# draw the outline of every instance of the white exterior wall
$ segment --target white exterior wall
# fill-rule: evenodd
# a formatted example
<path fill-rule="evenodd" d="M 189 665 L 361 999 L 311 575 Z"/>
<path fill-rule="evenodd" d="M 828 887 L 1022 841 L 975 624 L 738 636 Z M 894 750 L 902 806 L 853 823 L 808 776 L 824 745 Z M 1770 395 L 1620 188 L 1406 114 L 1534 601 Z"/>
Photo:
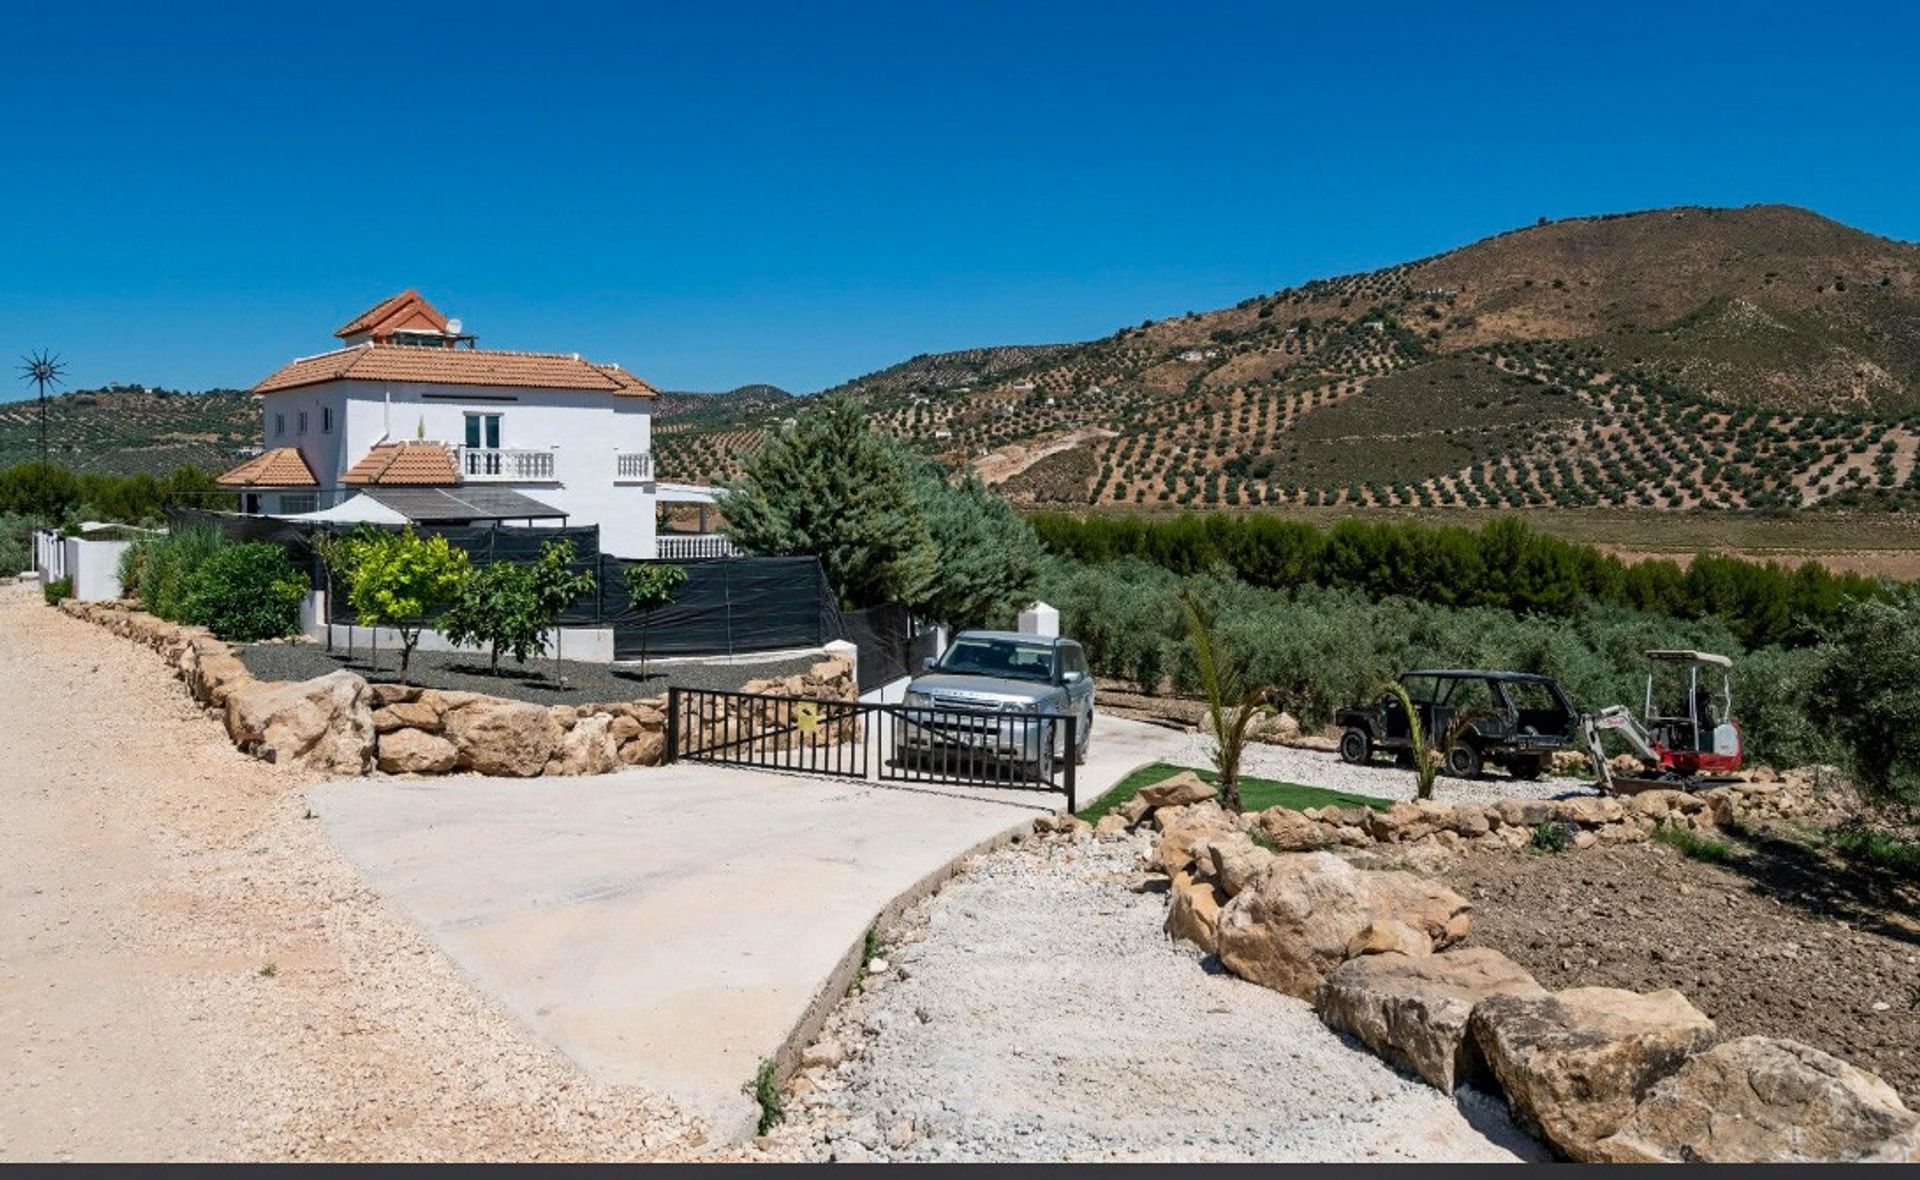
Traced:
<path fill-rule="evenodd" d="M 122 591 L 119 575 L 120 557 L 132 546 L 130 541 L 90 541 L 72 537 L 63 539 L 64 574 L 73 580 L 72 598 L 86 601 L 106 601 L 120 598 Z"/>
<path fill-rule="evenodd" d="M 347 401 L 346 383 L 335 382 L 274 393 L 262 398 L 264 449 L 296 446 L 322 487 L 337 487 L 340 476 L 365 452 L 365 448 L 348 455 L 346 446 L 345 409 Z M 323 429 L 323 409 L 332 409 L 333 425 L 331 432 Z M 301 433 L 299 425 L 301 411 L 307 414 L 307 430 Z M 275 430 L 283 421 L 284 432 Z"/>
<path fill-rule="evenodd" d="M 426 439 L 463 446 L 467 413 L 501 414 L 500 446 L 504 449 L 553 449 L 555 456 L 553 481 L 486 481 L 486 485 L 512 488 L 568 514 L 569 525 L 599 525 L 601 550 L 623 558 L 655 557 L 654 480 L 619 480 L 616 475 L 616 453 L 651 451 L 651 399 L 604 392 L 429 384 L 339 381 L 266 395 L 263 407 L 266 447 L 297 445 L 323 487 L 338 488 L 343 474 L 378 442 Z M 336 419 L 332 434 L 320 432 L 322 407 L 333 405 Z M 297 434 L 298 412 L 308 412 L 308 433 Z M 275 436 L 276 415 L 285 414 L 286 435 Z"/>

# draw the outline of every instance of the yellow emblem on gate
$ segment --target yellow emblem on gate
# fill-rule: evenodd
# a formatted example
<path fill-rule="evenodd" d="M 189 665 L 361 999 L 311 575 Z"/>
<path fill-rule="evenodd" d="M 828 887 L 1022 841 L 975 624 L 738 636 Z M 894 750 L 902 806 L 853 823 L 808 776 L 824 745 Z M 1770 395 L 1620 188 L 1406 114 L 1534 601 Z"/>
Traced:
<path fill-rule="evenodd" d="M 818 728 L 821 720 L 819 704 L 809 701 L 802 701 L 795 704 L 794 715 L 797 726 L 803 734 L 812 735 Z"/>

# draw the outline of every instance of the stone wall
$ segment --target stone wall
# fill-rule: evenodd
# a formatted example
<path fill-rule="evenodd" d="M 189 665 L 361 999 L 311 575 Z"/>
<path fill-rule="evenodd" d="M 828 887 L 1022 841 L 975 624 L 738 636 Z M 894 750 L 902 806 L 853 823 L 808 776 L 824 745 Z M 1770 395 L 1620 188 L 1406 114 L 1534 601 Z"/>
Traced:
<path fill-rule="evenodd" d="M 1216 803 L 1213 788 L 1191 772 L 1149 787 L 1092 828 L 1072 817 L 1044 817 L 1035 824 L 1043 838 L 1119 838 L 1134 830 L 1152 834 L 1138 889 L 1163 888 L 1169 893 L 1166 932 L 1201 946 L 1228 972 L 1311 1002 L 1326 1024 L 1446 1093 L 1467 1080 L 1504 1097 L 1518 1122 L 1571 1159 L 1593 1162 L 1920 1161 L 1920 1120 L 1881 1078 L 1787 1038 L 1746 1037 L 1722 1043 L 1712 1020 L 1671 989 L 1644 994 L 1602 986 L 1548 991 L 1511 959 L 1492 948 L 1460 945 L 1470 929 L 1471 905 L 1456 893 L 1413 872 L 1364 867 L 1386 846 L 1519 848 L 1541 824 L 1567 824 L 1579 845 L 1647 838 L 1661 822 L 1695 828 L 1815 814 L 1836 804 L 1816 771 L 1706 792 L 1474 804 L 1401 803 L 1385 812 L 1338 808 L 1231 815 Z"/>
<path fill-rule="evenodd" d="M 663 697 L 577 706 L 546 706 L 480 694 L 389 684 L 372 685 L 346 669 L 303 682 L 263 682 L 254 678 L 229 645 L 204 628 L 174 624 L 139 610 L 135 603 L 66 601 L 61 610 L 156 650 L 172 665 L 194 699 L 222 717 L 231 740 L 243 751 L 271 762 L 305 765 L 338 776 L 370 773 L 442 774 L 465 772 L 518 777 L 582 775 L 661 763 L 666 750 L 666 703 Z M 802 675 L 749 683 L 747 691 L 851 700 L 855 697 L 852 663 L 837 657 L 816 664 Z M 794 705 L 784 702 L 756 710 L 732 709 L 726 721 L 728 735 L 745 738 L 762 731 L 795 726 Z M 784 742 L 845 740 L 856 721 L 829 718 L 827 723 L 777 738 Z"/>

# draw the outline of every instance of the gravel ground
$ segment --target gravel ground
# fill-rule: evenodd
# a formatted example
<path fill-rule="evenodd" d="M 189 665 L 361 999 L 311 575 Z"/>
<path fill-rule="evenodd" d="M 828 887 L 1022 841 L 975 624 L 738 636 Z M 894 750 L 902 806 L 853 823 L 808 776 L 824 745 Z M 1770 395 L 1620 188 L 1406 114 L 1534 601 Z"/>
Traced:
<path fill-rule="evenodd" d="M 1413 773 L 1385 762 L 1364 766 L 1346 763 L 1335 754 L 1288 746 L 1250 743 L 1243 752 L 1242 770 L 1245 775 L 1391 799 L 1413 799 L 1416 785 Z M 1435 780 L 1435 798 L 1444 801 L 1490 802 L 1505 798 L 1550 798 L 1597 793 L 1593 783 L 1579 779 L 1546 777 L 1531 781 L 1515 779 L 1497 771 L 1469 781 L 1443 776 Z M 1211 741 L 1197 733 L 1189 735 L 1187 748 L 1169 761 L 1186 766 L 1210 766 Z"/>
<path fill-rule="evenodd" d="M 0 1160 L 681 1160 L 702 1154 L 703 1131 L 663 1099 L 637 1090 L 594 1084 L 471 991 L 454 966 L 362 884 L 309 819 L 299 774 L 239 755 L 150 651 L 44 606 L 36 586 L 0 588 L 0 737 L 8 752 L 0 783 L 0 1076 Z"/>
<path fill-rule="evenodd" d="M 1213 1161 L 1502 1160 L 1540 1157 L 1540 1147 L 1511 1127 L 1500 1102 L 1462 1090 L 1460 1106 L 1329 1033 L 1305 1002 L 1211 971 L 1196 950 L 1164 937 L 1164 896 L 1129 892 L 1145 837 L 1110 842 L 1031 842 L 977 858 L 941 892 L 914 907 L 888 936 L 884 965 L 836 1010 L 791 1089 L 788 1119 L 760 1142 L 776 1158 L 809 1160 L 1004 1161 Z"/>
<path fill-rule="evenodd" d="M 487 657 L 468 654 L 416 651 L 411 658 L 407 682 L 430 687 L 482 693 L 549 705 L 619 701 L 662 695 L 670 685 L 733 691 L 751 679 L 803 673 L 822 657 L 810 656 L 776 661 L 734 664 L 651 663 L 644 678 L 637 667 L 560 661 L 564 687 L 554 678 L 554 660 L 538 657 L 521 666 L 504 656 L 499 676 L 489 675 Z M 306 642 L 258 644 L 241 649 L 240 659 L 257 678 L 265 680 L 304 680 L 347 667 L 375 682 L 399 681 L 397 651 L 382 650 L 379 671 L 374 671 L 363 638 L 350 659 L 341 643 L 330 653 L 323 644 Z"/>

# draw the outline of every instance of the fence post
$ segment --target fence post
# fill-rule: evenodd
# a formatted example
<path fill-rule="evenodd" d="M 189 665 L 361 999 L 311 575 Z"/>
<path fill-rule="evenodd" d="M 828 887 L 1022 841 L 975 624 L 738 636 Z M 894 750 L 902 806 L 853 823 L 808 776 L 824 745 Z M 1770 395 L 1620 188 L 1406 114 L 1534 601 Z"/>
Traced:
<path fill-rule="evenodd" d="M 1076 799 L 1077 782 L 1076 775 L 1077 728 L 1078 724 L 1077 716 L 1071 713 L 1066 717 L 1065 770 L 1064 782 L 1067 799 L 1067 811 L 1070 815 L 1077 812 Z"/>
<path fill-rule="evenodd" d="M 677 761 L 679 749 L 680 687 L 670 685 L 668 689 L 665 753 L 662 764 L 669 764 Z"/>

